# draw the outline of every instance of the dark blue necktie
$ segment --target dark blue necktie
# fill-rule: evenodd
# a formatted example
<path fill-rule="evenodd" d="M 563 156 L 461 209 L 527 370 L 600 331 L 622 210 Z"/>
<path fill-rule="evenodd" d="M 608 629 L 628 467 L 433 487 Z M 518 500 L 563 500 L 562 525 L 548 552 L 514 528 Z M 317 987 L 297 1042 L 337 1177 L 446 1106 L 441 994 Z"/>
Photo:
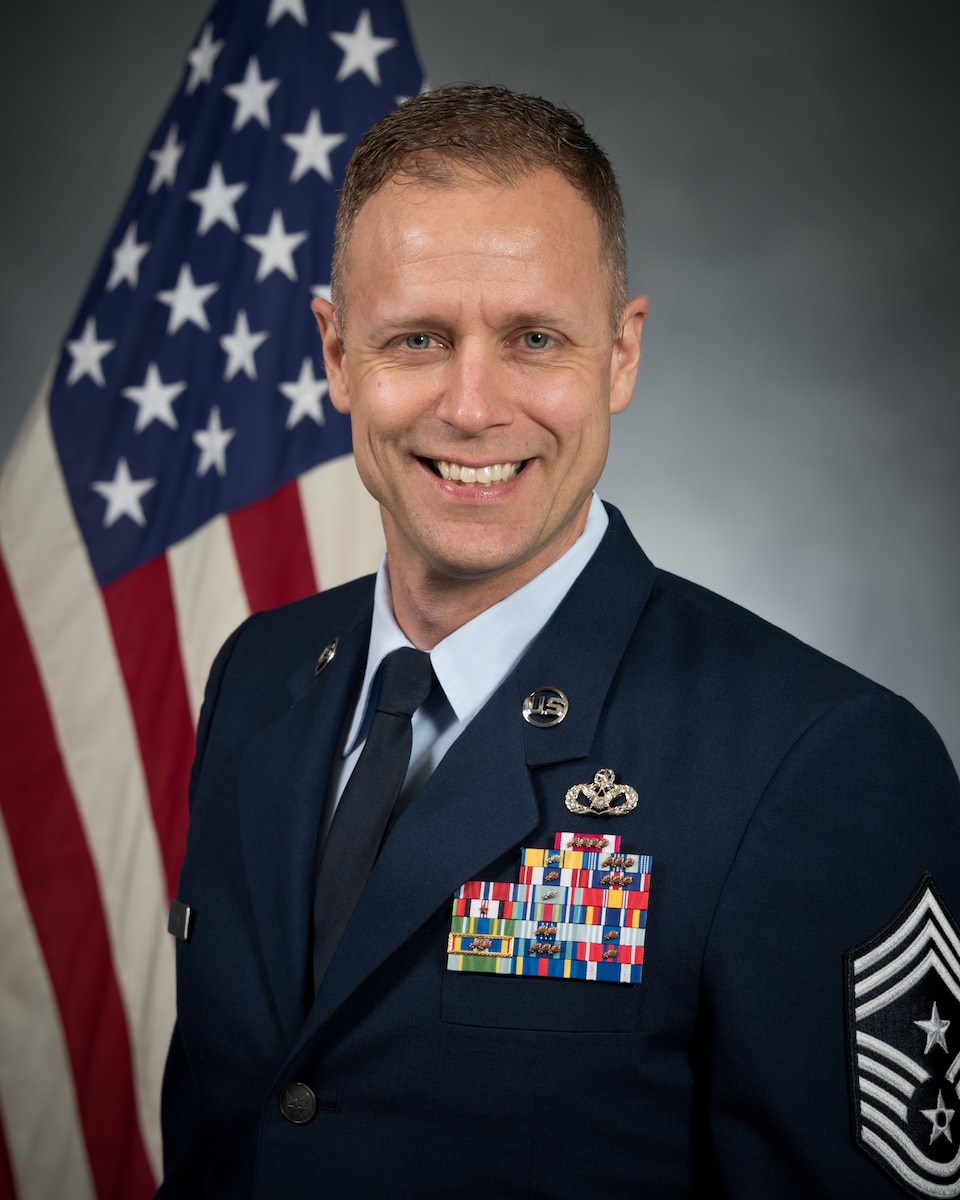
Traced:
<path fill-rule="evenodd" d="M 314 908 L 313 979 L 315 990 L 319 987 L 380 850 L 409 766 L 412 738 L 411 717 L 431 693 L 434 681 L 429 654 L 406 646 L 388 654 L 381 663 L 379 692 L 374 716 L 364 747 L 342 794 L 323 847 L 317 877 Z"/>

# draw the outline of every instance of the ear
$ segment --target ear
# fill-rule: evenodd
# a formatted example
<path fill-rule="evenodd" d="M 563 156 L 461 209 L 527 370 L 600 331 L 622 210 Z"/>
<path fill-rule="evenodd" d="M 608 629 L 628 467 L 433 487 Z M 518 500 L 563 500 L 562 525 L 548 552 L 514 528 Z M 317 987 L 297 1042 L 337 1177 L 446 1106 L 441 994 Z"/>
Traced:
<path fill-rule="evenodd" d="M 620 325 L 620 333 L 614 345 L 611 362 L 610 399 L 610 414 L 622 412 L 629 404 L 633 393 L 641 357 L 642 328 L 649 306 L 647 298 L 642 296 L 633 298 L 625 307 Z"/>
<path fill-rule="evenodd" d="M 350 412 L 349 392 L 346 371 L 344 349 L 337 325 L 334 310 L 330 301 L 318 297 L 311 302 L 311 309 L 317 322 L 321 338 L 329 398 L 337 411 L 346 414 Z"/>

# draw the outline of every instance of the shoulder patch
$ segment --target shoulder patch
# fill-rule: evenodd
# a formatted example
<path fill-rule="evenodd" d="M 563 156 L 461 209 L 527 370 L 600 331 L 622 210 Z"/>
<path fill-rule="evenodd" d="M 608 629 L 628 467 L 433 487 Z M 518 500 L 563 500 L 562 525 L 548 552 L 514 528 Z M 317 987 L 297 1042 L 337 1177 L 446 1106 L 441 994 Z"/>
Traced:
<path fill-rule="evenodd" d="M 932 877 L 928 873 L 903 908 L 883 930 L 845 955 L 848 1058 L 855 1139 L 860 1149 L 879 1164 L 908 1194 L 918 1197 L 960 1197 L 960 947 L 960 928 L 947 910 Z"/>

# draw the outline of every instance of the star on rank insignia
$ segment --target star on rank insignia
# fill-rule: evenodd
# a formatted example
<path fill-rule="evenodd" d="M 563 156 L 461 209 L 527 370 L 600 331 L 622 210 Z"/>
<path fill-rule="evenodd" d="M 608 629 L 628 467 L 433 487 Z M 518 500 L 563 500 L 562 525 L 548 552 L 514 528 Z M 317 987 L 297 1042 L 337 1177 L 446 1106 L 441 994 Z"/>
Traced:
<path fill-rule="evenodd" d="M 893 1177 L 906 1192 L 917 1197 L 960 1197 L 960 929 L 947 909 L 931 875 L 925 875 L 911 899 L 884 930 L 846 955 L 848 1040 L 855 1134 L 859 1147 Z"/>

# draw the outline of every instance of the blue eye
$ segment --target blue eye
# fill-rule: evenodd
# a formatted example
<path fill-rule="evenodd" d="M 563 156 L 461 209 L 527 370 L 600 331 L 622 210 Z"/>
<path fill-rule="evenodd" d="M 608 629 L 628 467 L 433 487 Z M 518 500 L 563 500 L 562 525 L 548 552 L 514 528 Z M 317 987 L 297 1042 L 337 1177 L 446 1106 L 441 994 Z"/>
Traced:
<path fill-rule="evenodd" d="M 429 347 L 431 340 L 430 336 L 421 333 L 409 335 L 405 338 L 405 343 L 408 348 L 416 350 L 425 349 Z"/>
<path fill-rule="evenodd" d="M 523 335 L 523 341 L 527 348 L 537 350 L 544 349 L 549 343 L 550 339 L 548 335 L 540 331 L 532 331 Z"/>

